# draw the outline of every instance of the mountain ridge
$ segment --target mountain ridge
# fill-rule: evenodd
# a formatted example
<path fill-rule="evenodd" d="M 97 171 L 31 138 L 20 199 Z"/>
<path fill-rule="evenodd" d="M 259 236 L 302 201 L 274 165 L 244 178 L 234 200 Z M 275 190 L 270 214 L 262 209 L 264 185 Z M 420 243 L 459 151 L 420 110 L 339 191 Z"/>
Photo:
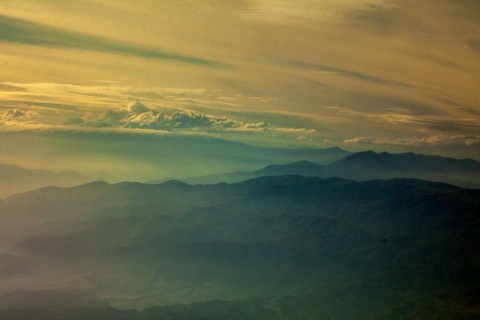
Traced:
<path fill-rule="evenodd" d="M 371 151 L 365 151 L 352 154 L 330 164 L 322 165 L 309 161 L 302 161 L 285 164 L 275 164 L 267 166 L 255 171 L 245 172 L 240 172 L 189 178 L 179 180 L 192 184 L 209 184 L 221 182 L 233 183 L 267 175 L 274 175 L 297 174 L 307 176 L 316 176 L 325 178 L 336 177 L 357 181 L 362 181 L 378 179 L 409 178 L 415 178 L 448 183 L 468 188 L 480 188 L 480 162 L 470 159 L 457 159 L 438 156 L 432 156 L 413 153 L 390 154 L 386 152 L 378 153 Z"/>
<path fill-rule="evenodd" d="M 27 169 L 16 165 L 0 164 L 0 198 L 4 198 L 14 194 L 37 189 L 48 185 L 71 186 L 85 182 L 86 179 L 82 175 L 75 171 L 71 170 L 56 172 L 44 169 Z"/>

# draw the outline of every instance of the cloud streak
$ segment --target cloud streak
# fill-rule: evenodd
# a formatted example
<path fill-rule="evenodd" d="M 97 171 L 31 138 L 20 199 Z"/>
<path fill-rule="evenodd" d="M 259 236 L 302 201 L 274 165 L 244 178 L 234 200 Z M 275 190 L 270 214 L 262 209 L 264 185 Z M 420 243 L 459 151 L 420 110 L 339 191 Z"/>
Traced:
<path fill-rule="evenodd" d="M 441 132 L 463 132 L 480 133 L 480 124 L 476 118 L 451 117 L 444 115 L 413 114 L 410 110 L 399 108 L 391 108 L 386 112 L 371 113 L 365 112 L 361 112 L 343 107 L 329 107 L 329 109 L 337 111 L 346 117 L 352 118 L 356 121 L 367 121 L 371 124 L 376 124 L 394 126 L 400 126 L 404 127 L 408 125 L 423 130 L 426 128 Z"/>
<path fill-rule="evenodd" d="M 275 24 L 298 24 L 303 25 L 312 23 L 312 21 L 325 20 L 339 20 L 346 7 L 358 9 L 366 9 L 373 6 L 379 6 L 387 8 L 392 6 L 388 1 L 382 0 L 360 0 L 352 1 L 348 0 L 326 1 L 304 0 L 291 1 L 283 0 L 253 0 L 249 9 L 244 11 L 241 15 L 246 19 L 265 22 Z"/>
<path fill-rule="evenodd" d="M 480 145 L 480 136 L 454 135 L 450 136 L 444 135 L 430 135 L 432 136 L 400 138 L 392 137 L 382 137 L 378 138 L 372 137 L 358 137 L 344 140 L 344 143 L 351 144 L 368 144 L 396 146 L 413 146 L 417 147 L 424 146 L 459 145 L 469 146 Z"/>
<path fill-rule="evenodd" d="M 14 43 L 68 49 L 86 50 L 106 53 L 123 55 L 162 60 L 167 60 L 184 63 L 200 65 L 208 67 L 219 67 L 223 65 L 210 60 L 197 57 L 166 52 L 150 48 L 117 41 L 93 35 L 78 33 L 69 31 L 22 19 L 0 15 L 0 41 Z"/>
<path fill-rule="evenodd" d="M 375 84 L 389 85 L 393 85 L 408 88 L 412 87 L 410 85 L 387 79 L 385 79 L 368 74 L 353 71 L 335 67 L 323 65 L 318 65 L 310 64 L 299 61 L 287 61 L 286 64 L 290 66 L 296 67 L 317 73 L 326 74 L 338 75 L 349 78 L 369 82 Z"/>

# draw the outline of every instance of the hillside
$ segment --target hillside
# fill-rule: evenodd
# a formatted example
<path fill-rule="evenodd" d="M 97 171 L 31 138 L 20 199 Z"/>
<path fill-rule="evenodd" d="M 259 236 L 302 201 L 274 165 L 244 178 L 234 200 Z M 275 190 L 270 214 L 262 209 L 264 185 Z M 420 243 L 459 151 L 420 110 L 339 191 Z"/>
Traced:
<path fill-rule="evenodd" d="M 31 283 L 38 290 L 67 287 L 96 297 L 118 309 L 140 308 L 142 317 L 149 319 L 162 314 L 169 319 L 202 319 L 222 317 L 248 319 L 253 314 L 269 319 L 315 319 L 329 316 L 337 319 L 363 317 L 385 319 L 415 315 L 475 315 L 476 294 L 480 288 L 478 253 L 480 249 L 479 229 L 480 191 L 463 189 L 451 185 L 410 179 L 381 180 L 357 182 L 336 178 L 326 179 L 296 176 L 259 177 L 242 183 L 195 186 L 173 181 L 158 185 L 92 183 L 72 188 L 45 188 L 5 199 L 1 209 L 2 224 L 21 225 L 23 236 L 9 239 L 3 258 L 10 267 L 0 269 L 0 295 L 31 290 Z M 88 309 L 95 314 L 112 313 L 121 318 L 114 309 Z M 10 308 L 4 308 L 4 318 L 21 316 Z M 61 318 L 62 310 L 46 310 L 47 318 L 55 319 L 52 312 Z M 179 303 L 200 303 L 183 307 L 153 308 Z M 131 312 L 124 319 L 136 319 Z"/>

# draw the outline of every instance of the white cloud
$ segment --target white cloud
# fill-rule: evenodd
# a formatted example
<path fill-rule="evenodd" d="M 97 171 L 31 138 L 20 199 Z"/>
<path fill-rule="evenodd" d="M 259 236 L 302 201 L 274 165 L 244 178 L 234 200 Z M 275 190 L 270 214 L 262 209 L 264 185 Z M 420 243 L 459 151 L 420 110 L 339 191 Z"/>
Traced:
<path fill-rule="evenodd" d="M 129 117 L 124 125 L 126 127 L 137 127 L 153 129 L 166 129 L 175 130 L 202 129 L 213 130 L 236 129 L 246 128 L 255 129 L 259 129 L 268 127 L 268 123 L 264 122 L 256 123 L 246 123 L 229 118 L 229 117 L 206 114 L 189 110 L 173 108 L 171 109 L 164 109 L 158 112 L 151 110 L 138 114 L 134 114 Z"/>
<path fill-rule="evenodd" d="M 289 133 L 294 133 L 311 134 L 315 134 L 316 132 L 317 131 L 313 129 L 301 128 L 293 128 L 279 127 L 275 127 L 277 128 L 272 128 L 272 131 L 278 132 Z"/>
<path fill-rule="evenodd" d="M 367 121 L 379 123 L 399 124 L 401 125 L 405 123 L 412 122 L 416 122 L 416 120 L 419 116 L 415 117 L 408 112 L 406 112 L 404 108 L 387 108 L 391 112 L 383 113 L 359 112 L 359 111 L 342 107 L 338 107 L 327 107 L 327 109 L 336 110 L 344 116 L 359 119 L 362 121 Z"/>
<path fill-rule="evenodd" d="M 140 113 L 144 113 L 152 110 L 150 110 L 150 109 L 138 101 L 135 101 L 135 102 L 128 105 L 126 109 L 129 113 L 139 114 Z"/>
<path fill-rule="evenodd" d="M 357 138 L 352 138 L 344 140 L 343 142 L 346 143 L 371 143 L 372 141 L 372 139 L 367 137 L 355 137 Z"/>
<path fill-rule="evenodd" d="M 154 124 L 158 119 L 158 113 L 156 116 L 153 111 L 148 111 L 139 114 L 135 114 L 128 118 L 128 123 L 131 124 L 136 124 L 140 126 L 148 126 Z"/>
<path fill-rule="evenodd" d="M 115 110 L 109 110 L 104 112 L 95 118 L 90 114 L 86 114 L 82 117 L 73 117 L 64 122 L 63 125 L 77 127 L 100 127 L 126 129 L 140 129 L 154 131 L 166 131 L 180 133 L 212 134 L 233 133 L 270 133 L 281 134 L 289 137 L 310 136 L 316 134 L 316 130 L 305 128 L 276 126 L 267 121 L 249 122 L 239 120 L 230 117 L 195 111 L 181 108 L 167 107 L 148 107 L 137 100 L 126 107 Z"/>
<path fill-rule="evenodd" d="M 267 128 L 271 125 L 268 122 L 264 121 L 256 123 L 249 123 L 244 126 L 247 128 L 253 128 L 257 129 L 262 128 Z"/>

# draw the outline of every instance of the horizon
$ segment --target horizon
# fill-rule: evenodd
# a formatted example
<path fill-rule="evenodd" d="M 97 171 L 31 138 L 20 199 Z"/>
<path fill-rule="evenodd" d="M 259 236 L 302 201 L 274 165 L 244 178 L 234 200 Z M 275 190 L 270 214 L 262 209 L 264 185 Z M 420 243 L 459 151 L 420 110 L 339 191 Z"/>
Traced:
<path fill-rule="evenodd" d="M 15 136 L 20 141 L 34 141 L 35 148 L 20 151 L 16 150 L 17 139 L 7 139 L 0 142 L 0 147 L 4 150 L 14 150 L 16 156 L 23 154 L 24 161 L 17 161 L 17 158 L 5 157 L 9 152 L 3 153 L 4 159 L 0 165 L 14 166 L 28 170 L 47 170 L 54 173 L 78 173 L 83 177 L 83 181 L 105 181 L 109 183 L 128 181 L 144 183 L 155 180 L 180 179 L 259 170 L 270 165 L 285 165 L 305 161 L 324 166 L 341 160 L 351 155 L 372 152 L 376 154 L 404 155 L 410 154 L 459 160 L 472 160 L 478 163 L 480 159 L 473 157 L 457 157 L 453 155 L 437 153 L 426 153 L 421 150 L 396 150 L 350 149 L 332 146 L 322 148 L 305 145 L 275 145 L 253 144 L 243 141 L 227 140 L 223 138 L 204 135 L 197 136 L 181 133 L 171 133 L 142 131 L 133 133 L 120 131 L 62 131 L 51 130 L 39 133 L 28 131 L 3 133 Z M 199 145 L 206 146 L 217 152 L 217 156 L 208 154 L 209 150 L 194 150 Z M 145 147 L 163 147 L 162 150 L 147 152 L 141 149 Z M 336 156 L 327 156 L 321 153 L 326 151 L 336 151 L 343 154 Z M 186 149 L 189 159 L 180 161 L 174 159 L 185 152 Z M 91 156 L 103 151 L 101 158 L 92 160 Z M 295 152 L 313 153 L 302 158 L 301 154 L 295 157 Z M 221 153 L 226 149 L 234 153 L 226 157 Z M 85 144 L 81 149 L 75 149 L 75 142 Z M 290 156 L 280 156 L 274 152 L 286 153 L 291 152 Z M 166 159 L 159 159 L 162 152 L 168 154 Z M 39 148 L 49 155 L 38 153 Z M 250 156 L 253 158 L 247 161 L 243 158 Z M 139 153 L 132 158 L 131 153 Z M 232 160 L 236 155 L 240 158 Z M 320 155 L 313 155 L 318 151 Z M 199 161 L 192 161 L 197 157 Z M 15 141 L 12 147 L 11 140 Z"/>

